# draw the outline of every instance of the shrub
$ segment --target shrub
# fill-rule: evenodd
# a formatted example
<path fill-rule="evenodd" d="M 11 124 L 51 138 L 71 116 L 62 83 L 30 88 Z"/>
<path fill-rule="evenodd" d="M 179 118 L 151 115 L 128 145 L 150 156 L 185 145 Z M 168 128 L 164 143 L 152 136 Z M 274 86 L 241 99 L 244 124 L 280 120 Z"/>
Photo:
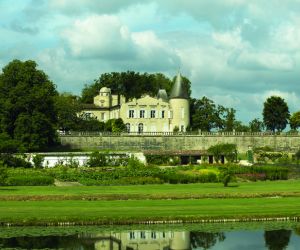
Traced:
<path fill-rule="evenodd" d="M 219 181 L 218 174 L 219 176 L 219 172 L 217 170 L 207 169 L 201 169 L 200 171 L 199 169 L 200 175 L 200 182 L 205 183 L 212 183 L 217 182 Z"/>
<path fill-rule="evenodd" d="M 38 154 L 34 156 L 32 160 L 33 160 L 34 166 L 36 168 L 41 168 L 43 167 L 43 163 L 44 157 Z"/>
<path fill-rule="evenodd" d="M 7 178 L 7 185 L 12 186 L 44 186 L 53 185 L 54 183 L 54 178 L 50 176 L 12 176 Z"/>
<path fill-rule="evenodd" d="M 2 163 L 4 162 L 0 162 L 0 186 L 5 185 L 6 181 L 8 176 L 6 166 Z"/>
<path fill-rule="evenodd" d="M 15 156 L 11 154 L 1 154 L 1 159 L 3 162 L 7 167 L 20 168 L 32 168 L 32 167 L 31 163 L 27 162 L 21 155 Z"/>
<path fill-rule="evenodd" d="M 89 160 L 87 162 L 87 166 L 90 167 L 101 167 L 106 166 L 106 158 L 105 154 L 101 154 L 100 152 L 96 151 L 97 152 L 93 152 L 90 156 Z"/>

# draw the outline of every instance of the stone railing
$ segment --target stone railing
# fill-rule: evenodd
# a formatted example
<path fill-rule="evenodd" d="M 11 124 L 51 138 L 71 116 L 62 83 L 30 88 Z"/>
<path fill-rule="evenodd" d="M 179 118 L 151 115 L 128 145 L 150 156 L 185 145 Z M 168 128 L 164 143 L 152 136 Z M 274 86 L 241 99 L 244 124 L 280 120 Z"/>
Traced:
<path fill-rule="evenodd" d="M 139 136 L 155 136 L 153 137 L 162 136 L 204 136 L 211 137 L 209 136 L 220 137 L 227 137 L 225 136 L 232 137 L 232 136 L 239 137 L 244 137 L 242 136 L 251 137 L 273 136 L 286 137 L 300 137 L 300 132 L 243 132 L 222 132 L 218 131 L 210 132 L 197 131 L 191 132 L 142 132 L 144 133 L 132 132 L 129 133 L 125 132 L 115 133 L 109 132 L 103 132 L 75 131 L 71 131 L 59 134 L 60 137 L 85 137 L 89 136 L 98 137 L 104 136 L 107 137 L 116 137 Z"/>

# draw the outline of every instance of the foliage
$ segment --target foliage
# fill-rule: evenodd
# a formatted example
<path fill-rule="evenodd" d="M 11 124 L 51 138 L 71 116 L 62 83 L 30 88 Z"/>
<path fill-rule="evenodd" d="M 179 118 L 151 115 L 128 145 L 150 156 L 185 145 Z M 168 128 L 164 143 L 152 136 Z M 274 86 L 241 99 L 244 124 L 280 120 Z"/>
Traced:
<path fill-rule="evenodd" d="M 279 229 L 281 230 L 265 231 L 264 235 L 266 247 L 268 247 L 269 250 L 273 250 L 286 249 L 289 244 L 290 239 L 291 235 L 291 230 Z"/>
<path fill-rule="evenodd" d="M 260 151 L 256 152 L 257 161 L 260 163 L 265 163 L 270 162 L 274 163 L 279 162 L 277 163 L 285 164 L 290 163 L 291 159 L 289 157 L 287 153 L 283 152 L 271 152 Z"/>
<path fill-rule="evenodd" d="M 236 110 L 232 108 L 228 108 L 230 109 L 226 109 L 226 111 L 224 123 L 224 129 L 222 130 L 230 132 L 234 130 L 235 122 L 236 121 L 235 116 Z"/>
<path fill-rule="evenodd" d="M 253 120 L 249 122 L 249 128 L 251 132 L 261 132 L 263 131 L 265 126 L 264 127 L 264 123 L 257 118 L 253 119 Z"/>
<path fill-rule="evenodd" d="M 105 123 L 101 122 L 94 117 L 85 117 L 79 116 L 79 118 L 77 121 L 77 123 L 73 129 L 73 130 L 80 131 L 104 131 L 105 129 Z"/>
<path fill-rule="evenodd" d="M 19 155 L 5 154 L 1 154 L 1 157 L 0 157 L 3 162 L 7 167 L 20 168 L 32 168 L 32 167 L 31 163 L 25 160 L 25 156 L 23 155 Z"/>
<path fill-rule="evenodd" d="M 40 175 L 42 176 L 12 176 L 7 178 L 7 185 L 12 186 L 44 186 L 53 185 L 54 183 L 54 178 L 50 176 L 44 176 Z"/>
<path fill-rule="evenodd" d="M 175 133 L 179 132 L 179 127 L 177 126 L 176 125 L 173 129 L 174 134 Z"/>
<path fill-rule="evenodd" d="M 106 155 L 97 151 L 93 152 L 90 156 L 88 161 L 87 162 L 87 166 L 90 167 L 101 167 L 106 166 Z"/>
<path fill-rule="evenodd" d="M 34 164 L 35 169 L 36 168 L 41 168 L 43 167 L 43 163 L 44 157 L 42 155 L 36 154 L 35 157 L 34 155 L 32 160 Z"/>
<path fill-rule="evenodd" d="M 57 114 L 57 125 L 60 130 L 65 131 L 76 130 L 80 130 L 78 127 L 82 121 L 81 120 L 79 116 L 78 118 L 78 114 L 81 110 L 81 106 L 77 99 L 77 97 L 73 95 L 67 93 L 64 93 L 57 95 L 54 100 L 55 107 Z"/>
<path fill-rule="evenodd" d="M 156 95 L 159 89 L 165 89 L 169 93 L 171 89 L 172 85 L 172 81 L 161 73 L 151 74 L 145 73 L 141 74 L 133 71 L 128 71 L 126 72 L 117 72 L 105 73 L 100 76 L 99 79 L 95 80 L 93 84 L 89 85 L 86 85 L 82 91 L 81 100 L 82 103 L 93 103 L 93 97 L 97 95 L 102 87 L 107 87 L 112 89 L 112 93 L 124 95 L 127 100 L 133 98 L 139 98 L 144 94 L 148 94 L 152 96 Z M 183 77 L 184 83 L 190 93 L 190 83 L 187 79 Z"/>
<path fill-rule="evenodd" d="M 223 172 L 229 172 L 234 175 L 247 179 L 252 180 L 260 179 L 261 180 L 287 180 L 288 178 L 289 170 L 287 167 L 267 166 L 233 166 L 230 165 L 219 168 Z"/>
<path fill-rule="evenodd" d="M 13 139 L 6 133 L 0 133 L 0 154 L 5 153 L 13 153 L 17 152 L 20 148 L 20 143 L 17 141 Z"/>
<path fill-rule="evenodd" d="M 254 154 L 255 153 L 264 152 L 271 152 L 275 150 L 269 146 L 265 146 L 263 147 L 257 147 L 253 149 Z"/>
<path fill-rule="evenodd" d="M 237 156 L 237 149 L 236 144 L 231 144 L 225 143 L 223 144 L 218 144 L 211 146 L 207 151 L 213 155 L 216 162 L 219 163 L 220 159 L 221 161 L 221 157 L 223 154 L 228 162 L 234 162 Z"/>
<path fill-rule="evenodd" d="M 296 130 L 300 127 L 300 111 L 293 113 L 290 118 L 290 125 L 291 129 Z"/>
<path fill-rule="evenodd" d="M 190 103 L 191 119 L 192 129 L 195 130 L 210 131 L 215 128 L 221 128 L 222 126 L 222 120 L 220 116 L 220 110 L 221 110 L 220 106 L 216 106 L 214 102 L 206 97 L 205 96 L 200 99 L 191 99 Z"/>
<path fill-rule="evenodd" d="M 5 185 L 6 181 L 8 176 L 6 167 L 3 163 L 3 162 L 0 161 L 0 186 Z"/>
<path fill-rule="evenodd" d="M 276 96 L 271 96 L 264 102 L 263 115 L 263 120 L 265 125 L 267 129 L 272 131 L 273 132 L 277 131 L 281 131 L 286 128 L 287 123 L 288 125 L 288 120 L 290 117 L 288 106 L 284 99 L 280 97 Z"/>
<path fill-rule="evenodd" d="M 178 165 L 180 162 L 179 158 L 177 156 L 165 155 L 144 155 L 146 156 L 146 160 L 148 164 L 159 165 Z"/>
<path fill-rule="evenodd" d="M 300 149 L 296 151 L 298 152 L 295 153 L 295 158 L 297 162 L 297 165 L 299 165 L 300 155 Z"/>
<path fill-rule="evenodd" d="M 190 232 L 191 248 L 194 249 L 200 248 L 203 249 L 211 249 L 217 242 L 221 242 L 225 240 L 225 234 L 221 232 L 204 232 L 196 231 L 192 231 Z"/>
<path fill-rule="evenodd" d="M 18 60 L 14 60 L 3 68 L 3 72 L 0 76 L 0 131 L 8 134 L 10 138 L 18 141 L 24 145 L 25 149 L 31 151 L 36 150 L 40 150 L 56 143 L 56 111 L 54 105 L 54 99 L 57 94 L 54 84 L 51 82 L 43 71 L 37 69 L 37 64 L 33 61 L 28 61 L 22 62 Z"/>
<path fill-rule="evenodd" d="M 244 124 L 240 121 L 234 121 L 234 125 L 233 128 L 234 126 L 234 131 L 239 132 L 249 132 L 250 130 L 249 126 L 248 126 Z"/>
<path fill-rule="evenodd" d="M 104 131 L 117 133 L 124 132 L 126 131 L 126 127 L 122 119 L 120 118 L 116 119 L 111 119 L 107 121 L 104 125 Z"/>

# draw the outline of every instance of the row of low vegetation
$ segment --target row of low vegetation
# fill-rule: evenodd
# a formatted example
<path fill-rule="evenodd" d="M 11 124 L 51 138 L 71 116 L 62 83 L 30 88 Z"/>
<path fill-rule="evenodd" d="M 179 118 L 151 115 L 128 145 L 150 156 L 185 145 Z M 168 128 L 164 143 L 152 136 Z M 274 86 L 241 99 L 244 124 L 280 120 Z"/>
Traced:
<path fill-rule="evenodd" d="M 215 164 L 208 164 L 204 162 L 199 165 L 178 166 L 180 160 L 179 156 L 161 155 L 146 155 L 148 165 L 145 165 L 135 158 L 124 155 L 115 157 L 108 153 L 95 152 L 91 154 L 84 167 L 79 167 L 79 163 L 71 157 L 66 161 L 58 161 L 54 168 L 42 168 L 43 158 L 41 155 L 36 155 L 33 159 L 33 165 L 20 156 L 15 156 L 11 154 L 1 154 L 0 169 L 0 185 L 15 186 L 23 186 L 30 185 L 34 186 L 49 185 L 53 185 L 55 180 L 70 182 L 76 182 L 86 185 L 114 185 L 157 184 L 170 183 L 168 184 L 205 183 L 214 183 L 223 182 L 226 187 L 230 181 L 245 181 L 286 180 L 290 177 L 297 178 L 298 168 L 287 165 L 271 165 L 266 164 L 269 160 L 274 163 L 279 163 L 278 159 L 285 157 L 285 153 L 271 153 L 266 151 L 270 149 L 257 149 L 253 152 L 260 157 L 264 157 L 270 159 L 263 161 L 264 165 L 241 166 L 235 163 L 238 155 L 235 144 L 220 144 L 211 147 L 208 152 L 213 155 L 216 162 Z M 221 156 L 225 157 L 227 164 L 219 164 Z M 298 163 L 297 152 L 293 158 L 287 157 Z M 160 167 L 164 165 L 169 167 Z"/>
<path fill-rule="evenodd" d="M 269 180 L 284 180 L 288 179 L 289 171 L 288 167 L 264 166 L 256 166 L 242 167 L 234 165 L 210 166 L 212 165 L 192 166 L 188 166 L 172 168 L 162 168 L 155 166 L 146 166 L 133 158 L 129 158 L 127 166 L 117 167 L 99 167 L 91 168 L 87 167 L 73 168 L 66 166 L 58 166 L 53 168 L 37 169 L 13 168 L 6 169 L 2 168 L 0 173 L 2 185 L 16 186 L 37 185 L 53 185 L 55 180 L 71 182 L 78 182 L 84 185 L 113 185 L 158 184 L 167 183 L 171 184 L 204 183 L 212 183 L 223 182 L 227 184 L 230 181 L 246 181 Z"/>

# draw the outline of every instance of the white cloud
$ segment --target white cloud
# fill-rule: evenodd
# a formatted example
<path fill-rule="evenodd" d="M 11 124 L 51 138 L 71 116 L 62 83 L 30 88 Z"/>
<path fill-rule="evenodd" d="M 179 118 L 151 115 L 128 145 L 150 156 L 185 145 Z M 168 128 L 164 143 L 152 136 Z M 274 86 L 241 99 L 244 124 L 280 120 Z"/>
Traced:
<path fill-rule="evenodd" d="M 241 30 L 239 26 L 232 31 L 222 32 L 215 32 L 212 34 L 212 38 L 216 46 L 219 47 L 226 49 L 234 50 L 238 50 L 245 49 L 243 48 L 250 46 L 242 40 L 241 35 Z"/>
<path fill-rule="evenodd" d="M 94 15 L 82 20 L 75 20 L 73 26 L 62 32 L 63 38 L 67 41 L 74 56 L 81 57 L 93 57 L 106 58 L 118 56 L 118 60 L 124 57 L 132 56 L 132 42 L 129 31 L 127 26 L 123 25 L 116 16 L 108 15 Z"/>
<path fill-rule="evenodd" d="M 230 65 L 240 69 L 253 70 L 262 70 L 285 71 L 289 71 L 293 70 L 295 66 L 295 62 L 291 55 L 280 53 L 273 53 L 261 51 L 257 52 L 247 51 L 242 51 L 239 53 L 231 55 L 233 56 L 229 60 Z"/>

